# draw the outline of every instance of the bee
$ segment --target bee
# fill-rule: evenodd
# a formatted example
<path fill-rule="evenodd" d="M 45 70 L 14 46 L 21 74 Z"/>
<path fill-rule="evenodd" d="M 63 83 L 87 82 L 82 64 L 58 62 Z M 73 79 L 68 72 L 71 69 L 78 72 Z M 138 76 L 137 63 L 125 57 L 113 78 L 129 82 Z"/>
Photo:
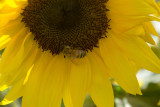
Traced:
<path fill-rule="evenodd" d="M 69 46 L 64 46 L 64 48 L 62 52 L 63 52 L 64 56 L 65 59 L 67 57 L 75 59 L 78 58 L 82 58 L 86 56 L 86 51 L 84 50 L 77 49 L 73 49 Z"/>

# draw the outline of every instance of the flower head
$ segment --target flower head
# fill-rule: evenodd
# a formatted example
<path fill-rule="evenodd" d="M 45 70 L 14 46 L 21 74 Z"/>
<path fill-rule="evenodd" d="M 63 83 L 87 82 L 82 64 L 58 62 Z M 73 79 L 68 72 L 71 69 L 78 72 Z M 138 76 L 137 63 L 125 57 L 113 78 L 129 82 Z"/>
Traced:
<path fill-rule="evenodd" d="M 5 0 L 0 2 L 0 49 L 5 49 L 0 62 L 0 90 L 2 91 L 10 87 L 12 88 L 1 103 L 2 104 L 7 104 L 22 96 L 22 107 L 59 107 L 63 98 L 64 103 L 66 107 L 82 107 L 85 98 L 87 94 L 90 94 L 93 100 L 98 107 L 113 107 L 114 103 L 114 100 L 110 78 L 114 78 L 123 89 L 129 93 L 134 94 L 141 94 L 136 77 L 136 73 L 139 67 L 141 67 L 159 74 L 160 68 L 160 61 L 156 55 L 152 51 L 147 42 L 151 44 L 155 43 L 151 36 L 151 34 L 158 36 L 151 22 L 152 20 L 159 21 L 160 10 L 154 0 L 74 0 Z"/>

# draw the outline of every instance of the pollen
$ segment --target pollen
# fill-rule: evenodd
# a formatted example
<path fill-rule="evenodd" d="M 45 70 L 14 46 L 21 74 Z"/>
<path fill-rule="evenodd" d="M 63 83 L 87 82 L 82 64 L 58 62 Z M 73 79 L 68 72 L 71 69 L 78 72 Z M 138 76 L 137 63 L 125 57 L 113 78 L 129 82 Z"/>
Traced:
<path fill-rule="evenodd" d="M 34 36 L 34 40 L 38 42 L 39 46 L 40 47 L 45 51 L 49 51 L 53 54 L 58 54 L 64 51 L 64 47 L 68 46 L 72 48 L 74 50 L 92 51 L 94 47 L 98 47 L 99 39 L 107 37 L 106 35 L 109 28 L 109 23 L 108 25 L 109 20 L 106 13 L 107 13 L 108 9 L 106 8 L 106 4 L 108 0 L 37 0 L 31 1 L 29 0 L 29 1 L 28 5 L 24 8 L 22 13 L 21 14 L 23 17 L 21 21 L 21 22 L 25 23 L 25 26 L 31 31 Z"/>

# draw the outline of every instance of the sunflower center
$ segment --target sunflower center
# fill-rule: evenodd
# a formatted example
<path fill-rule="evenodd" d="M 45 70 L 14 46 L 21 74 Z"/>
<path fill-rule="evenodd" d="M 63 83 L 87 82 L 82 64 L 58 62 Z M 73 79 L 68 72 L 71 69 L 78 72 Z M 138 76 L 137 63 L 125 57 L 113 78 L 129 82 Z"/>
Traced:
<path fill-rule="evenodd" d="M 25 24 L 30 30 L 34 36 L 34 38 L 38 43 L 41 48 L 45 51 L 49 50 L 53 54 L 58 54 L 65 51 L 67 46 L 67 50 L 71 50 L 71 52 L 82 53 L 87 52 L 88 50 L 92 51 L 94 47 L 98 47 L 98 43 L 99 39 L 106 37 L 106 33 L 109 28 L 108 24 L 109 20 L 106 15 L 106 11 L 109 11 L 106 7 L 107 0 L 32 0 L 34 1 L 29 0 L 27 5 L 24 10 L 22 14 L 23 18 L 22 20 Z"/>
<path fill-rule="evenodd" d="M 74 0 L 75 1 L 71 0 L 70 1 L 69 3 L 69 0 L 64 0 L 64 1 L 56 5 L 55 6 L 55 7 L 49 9 L 48 13 L 47 14 L 46 19 L 48 19 L 48 24 L 51 28 L 55 26 L 59 29 L 65 29 L 70 28 L 68 29 L 73 29 L 72 27 L 76 26 L 76 25 L 80 19 L 79 20 L 79 16 L 80 14 L 78 1 Z"/>

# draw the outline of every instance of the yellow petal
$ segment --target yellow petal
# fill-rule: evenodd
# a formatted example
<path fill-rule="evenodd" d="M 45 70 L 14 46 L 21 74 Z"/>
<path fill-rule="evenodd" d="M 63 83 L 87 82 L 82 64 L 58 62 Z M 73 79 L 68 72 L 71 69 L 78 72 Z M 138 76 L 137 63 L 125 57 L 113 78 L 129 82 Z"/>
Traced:
<path fill-rule="evenodd" d="M 4 14 L 0 14 L 1 19 L 0 22 L 0 27 L 2 27 L 6 25 L 7 23 L 8 25 L 8 22 L 15 19 L 19 16 L 20 16 L 19 13 L 15 12 L 11 12 L 13 13 Z"/>
<path fill-rule="evenodd" d="M 4 5 L 0 10 L 0 14 L 5 14 L 15 12 L 19 12 L 20 11 L 19 7 L 16 7 L 14 8 L 8 5 Z"/>
<path fill-rule="evenodd" d="M 102 41 L 101 41 L 100 45 L 100 49 L 102 57 L 103 58 L 106 65 L 109 69 L 112 77 L 117 81 L 120 86 L 128 92 L 132 94 L 141 94 L 141 93 L 138 82 L 136 78 L 135 71 L 133 71 L 133 67 L 131 63 L 128 59 L 121 51 L 113 42 L 111 39 L 111 38 L 108 37 L 106 40 Z"/>
<path fill-rule="evenodd" d="M 65 81 L 64 86 L 65 84 L 64 89 L 63 100 L 65 107 L 74 107 L 72 101 L 71 95 L 69 87 L 68 81 Z"/>
<path fill-rule="evenodd" d="M 15 0 L 5 0 L 5 3 L 10 6 L 13 7 L 17 7 Z"/>
<path fill-rule="evenodd" d="M 0 23 L 0 27 L 2 27 L 8 24 L 10 21 L 15 20 L 19 17 L 21 17 L 20 12 L 21 14 L 23 10 L 22 10 L 26 5 L 27 2 L 22 1 L 24 2 L 17 2 L 17 5 L 16 2 L 13 0 L 5 0 L 5 2 L 0 8 L 0 16 L 1 18 Z M 20 19 L 19 22 L 20 24 Z"/>
<path fill-rule="evenodd" d="M 63 86 L 65 75 L 65 61 L 63 57 L 61 56 L 56 56 L 56 57 L 51 59 L 51 56 L 50 58 L 47 56 L 42 56 L 42 58 L 38 62 L 33 69 L 33 70 L 31 73 L 27 83 L 26 84 L 26 88 L 23 96 L 22 107 L 46 107 L 60 107 L 62 99 Z M 32 102 L 32 106 L 31 104 Z M 47 57 L 49 58 L 46 58 Z"/>
<path fill-rule="evenodd" d="M 124 53 L 125 54 L 139 66 L 156 73 L 160 73 L 160 61 L 156 55 L 155 55 L 151 49 L 146 43 L 145 41 L 138 37 L 128 36 L 121 35 L 117 36 L 112 36 L 112 37 L 117 45 L 121 48 Z"/>
<path fill-rule="evenodd" d="M 155 45 L 155 41 L 153 39 L 151 35 L 152 34 L 156 36 L 159 36 L 152 24 L 151 22 L 145 22 L 143 25 L 143 27 L 145 31 L 145 36 L 143 36 L 143 39 L 147 42 L 153 45 Z"/>
<path fill-rule="evenodd" d="M 145 36 L 143 37 L 142 38 L 147 42 L 153 45 L 155 45 L 155 42 L 152 37 L 150 31 L 149 33 L 147 29 L 145 29 Z"/>
<path fill-rule="evenodd" d="M 110 29 L 119 32 L 123 32 L 128 31 L 128 30 L 146 22 L 153 20 L 158 20 L 160 19 L 153 16 L 155 15 L 159 16 L 160 9 L 159 8 L 154 0 L 116 0 L 116 2 L 113 0 L 109 0 L 107 4 L 107 7 L 110 11 L 107 12 L 107 16 L 112 20 L 109 23 L 112 29 Z M 151 15 L 152 13 L 152 17 Z"/>
<path fill-rule="evenodd" d="M 155 29 L 152 23 L 150 22 L 145 22 L 144 25 L 144 27 L 149 33 L 159 37 L 159 35 Z"/>
<path fill-rule="evenodd" d="M 26 34 L 27 36 L 27 31 L 24 29 L 23 29 L 19 31 L 15 37 L 15 38 L 12 39 L 5 51 L 3 55 L 2 54 L 2 59 L 0 63 L 2 64 L 0 66 L 2 67 L 8 65 L 6 63 L 12 62 L 11 61 L 15 56 L 20 48 L 21 47 L 23 47 L 23 45 L 22 45 L 24 41 Z M 13 54 L 10 54 L 11 53 Z"/>
<path fill-rule="evenodd" d="M 71 62 L 69 58 L 66 58 L 66 75 L 64 83 L 64 88 L 63 92 L 64 90 L 63 95 L 63 100 L 65 107 L 74 107 L 72 101 L 70 90 L 69 83 L 69 76 L 70 78 L 69 74 L 70 76 Z"/>
<path fill-rule="evenodd" d="M 126 32 L 125 31 L 125 35 L 139 36 L 140 37 L 146 41 L 147 42 L 154 45 L 155 43 L 155 42 L 152 37 L 151 35 L 152 33 L 151 34 L 152 31 L 148 29 L 150 28 L 147 28 L 145 24 L 141 24 L 143 25 L 140 25 L 131 29 Z M 147 23 L 149 22 L 144 22 Z"/>
<path fill-rule="evenodd" d="M 0 66 L 1 72 L 1 76 L 0 81 L 3 81 L 1 82 L 0 83 L 0 90 L 4 90 L 5 89 L 11 85 L 13 85 L 22 78 L 25 78 L 26 74 L 29 69 L 33 64 L 36 59 L 37 57 L 38 59 L 38 47 L 36 47 L 34 46 L 33 37 L 31 36 L 27 38 L 24 43 L 18 51 L 16 55 L 16 51 L 15 54 L 14 58 L 11 59 L 13 60 L 7 61 L 10 59 L 6 60 L 5 61 L 5 57 L 2 56 L 2 60 L 1 64 L 4 66 Z M 16 63 L 17 60 L 21 62 L 20 63 Z M 10 58 L 8 57 L 10 56 L 6 57 L 6 58 Z M 22 59 L 21 57 L 22 55 Z M 6 50 L 7 52 L 7 49 Z M 4 53 L 5 55 L 5 52 Z"/>
<path fill-rule="evenodd" d="M 5 49 L 8 44 L 10 40 L 11 39 L 9 35 L 4 35 L 0 37 L 0 50 L 4 49 L 4 47 Z"/>
<path fill-rule="evenodd" d="M 23 78 L 19 80 L 14 84 L 13 84 L 11 88 L 7 94 L 4 98 L 0 103 L 0 105 L 6 105 L 13 102 L 15 100 L 21 97 L 22 95 L 23 97 L 23 94 L 25 86 L 25 82 L 27 81 L 31 71 L 33 67 L 33 66 L 29 68 L 31 69 L 29 69 L 27 74 L 26 77 Z"/>
<path fill-rule="evenodd" d="M 88 94 L 88 90 L 90 85 L 91 77 L 91 72 L 89 62 L 87 58 L 85 57 L 86 58 L 78 59 L 74 59 L 77 60 L 78 63 L 74 63 L 74 62 L 72 63 L 71 68 L 69 79 L 69 86 L 72 100 L 73 106 L 74 107 L 82 107 L 87 94 Z"/>
<path fill-rule="evenodd" d="M 112 85 L 110 81 L 108 76 L 105 74 L 106 70 L 106 69 L 103 62 L 102 61 L 96 54 L 92 53 L 93 54 L 88 55 L 92 70 L 92 82 L 90 92 L 89 92 L 95 104 L 99 107 L 114 107 L 114 97 L 113 92 Z"/>
<path fill-rule="evenodd" d="M 38 106 L 38 105 L 37 101 L 34 100 L 38 98 L 37 97 L 39 93 L 39 88 L 41 84 L 40 83 L 42 77 L 45 70 L 52 58 L 47 53 L 43 53 L 42 55 L 36 63 L 35 63 L 33 68 L 31 72 L 27 82 L 26 83 L 25 89 L 24 90 L 22 103 L 22 107 L 34 107 Z M 43 65 L 42 67 L 42 63 L 43 61 Z M 28 96 L 29 95 L 31 96 Z"/>
<path fill-rule="evenodd" d="M 12 21 L 8 24 L 5 26 L 0 28 L 0 37 L 4 35 L 9 35 L 11 37 L 16 36 L 18 32 L 22 30 L 24 26 L 24 24 L 20 23 L 19 24 L 19 20 L 21 20 L 21 18 L 17 18 L 19 19 Z"/>
<path fill-rule="evenodd" d="M 13 102 L 15 100 L 19 98 L 24 94 L 22 94 L 23 92 L 23 87 L 24 89 L 23 81 L 25 80 L 22 79 L 20 80 L 15 84 L 14 84 L 5 97 L 0 103 L 0 105 L 6 105 Z"/>

